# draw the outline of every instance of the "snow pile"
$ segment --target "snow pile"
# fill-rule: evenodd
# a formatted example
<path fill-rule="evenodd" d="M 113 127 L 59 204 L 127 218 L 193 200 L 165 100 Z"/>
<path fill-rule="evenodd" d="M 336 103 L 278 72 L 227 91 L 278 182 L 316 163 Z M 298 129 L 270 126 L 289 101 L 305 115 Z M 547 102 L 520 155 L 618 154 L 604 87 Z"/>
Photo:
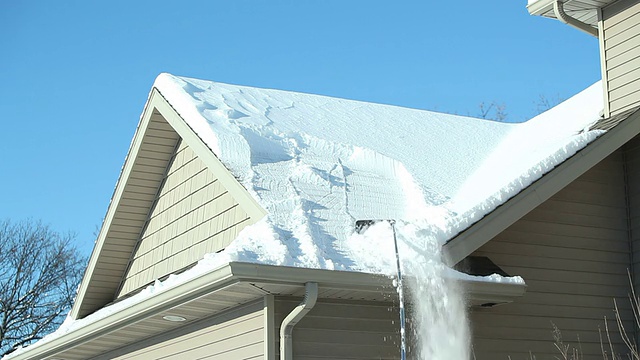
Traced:
<path fill-rule="evenodd" d="M 390 273 L 393 262 L 377 253 L 382 247 L 372 245 L 353 234 L 356 219 L 398 219 L 399 232 L 407 224 L 419 227 L 424 235 L 440 245 L 465 229 L 593 140 L 601 133 L 583 130 L 596 121 L 603 106 L 599 82 L 553 109 L 521 124 L 511 124 L 411 109 L 305 94 L 238 86 L 161 74 L 154 85 L 194 130 L 268 212 L 267 218 L 242 232 L 237 240 L 218 256 L 221 263 L 228 261 L 246 261 L 277 265 Z M 413 257 L 420 246 L 405 244 L 404 256 Z"/>

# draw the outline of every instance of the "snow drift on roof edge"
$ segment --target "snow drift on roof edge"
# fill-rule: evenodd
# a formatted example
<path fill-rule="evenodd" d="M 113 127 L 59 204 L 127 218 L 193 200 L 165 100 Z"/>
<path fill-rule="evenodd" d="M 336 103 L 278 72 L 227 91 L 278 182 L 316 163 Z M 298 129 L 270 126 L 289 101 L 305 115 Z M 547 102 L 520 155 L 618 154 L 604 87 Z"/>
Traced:
<path fill-rule="evenodd" d="M 510 124 L 412 109 L 306 94 L 231 85 L 161 74 L 154 84 L 176 110 L 267 211 L 269 215 L 261 222 L 243 231 L 237 240 L 217 257 L 221 263 L 229 261 L 249 261 L 278 265 L 380 272 L 387 272 L 392 264 L 372 264 L 371 244 L 359 243 L 352 233 L 357 219 L 400 219 L 399 232 L 413 241 L 422 236 L 421 244 L 403 244 L 408 248 L 424 246 L 427 237 L 441 244 L 469 226 L 576 152 L 598 136 L 599 132 L 583 131 L 597 119 L 602 106 L 601 93 L 597 83 L 551 110 L 521 124 Z"/>

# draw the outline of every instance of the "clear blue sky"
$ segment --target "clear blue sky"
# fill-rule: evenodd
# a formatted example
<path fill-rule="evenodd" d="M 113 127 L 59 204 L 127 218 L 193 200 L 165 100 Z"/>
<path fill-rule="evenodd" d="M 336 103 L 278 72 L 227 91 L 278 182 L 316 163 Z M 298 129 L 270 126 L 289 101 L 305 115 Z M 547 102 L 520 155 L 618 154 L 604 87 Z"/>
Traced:
<path fill-rule="evenodd" d="M 478 1 L 271 1 L 235 1 L 0 1 L 0 115 L 2 123 L 0 150 L 0 219 L 41 219 L 57 230 L 77 232 L 79 247 L 88 254 L 93 246 L 94 231 L 101 223 L 151 85 L 160 72 L 244 85 L 299 91 L 445 112 L 476 115 L 481 102 L 497 101 L 506 105 L 510 120 L 519 122 L 535 114 L 538 96 L 566 98 L 600 79 L 598 40 L 558 22 L 531 16 L 526 12 L 526 0 Z"/>

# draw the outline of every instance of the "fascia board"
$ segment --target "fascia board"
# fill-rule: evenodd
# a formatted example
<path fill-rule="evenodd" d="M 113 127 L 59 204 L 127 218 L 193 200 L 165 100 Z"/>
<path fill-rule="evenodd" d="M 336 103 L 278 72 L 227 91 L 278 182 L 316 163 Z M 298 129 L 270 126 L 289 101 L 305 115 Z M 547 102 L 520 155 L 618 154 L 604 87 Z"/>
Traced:
<path fill-rule="evenodd" d="M 224 266 L 215 270 L 200 275 L 184 283 L 157 294 L 152 297 L 131 305 L 127 308 L 95 321 L 43 344 L 27 350 L 10 359 L 12 360 L 27 359 L 38 359 L 54 355 L 62 349 L 69 349 L 76 346 L 152 316 L 156 314 L 170 309 L 180 304 L 188 302 L 210 293 L 223 289 L 237 282 L 233 275 L 229 266 Z"/>
<path fill-rule="evenodd" d="M 457 263 L 472 253 L 529 212 L 541 204 L 594 166 L 634 137 L 640 133 L 640 110 L 633 113 L 626 119 L 538 180 L 463 232 L 449 241 L 443 246 L 447 257 L 446 262 L 451 266 Z"/>
<path fill-rule="evenodd" d="M 239 262 L 231 262 L 229 264 L 235 277 L 238 281 L 251 282 L 257 282 L 279 284 L 293 284 L 300 285 L 310 281 L 315 282 L 321 287 L 336 289 L 349 289 L 353 290 L 364 289 L 381 289 L 381 287 L 390 287 L 393 293 L 395 290 L 392 286 L 392 278 L 387 275 L 357 272 L 333 270 L 304 268 L 268 265 Z"/>
<path fill-rule="evenodd" d="M 88 289 L 91 277 L 97 264 L 109 230 L 117 208 L 124 191 L 127 181 L 134 165 L 136 156 L 139 151 L 141 145 L 153 111 L 151 104 L 157 96 L 152 90 L 149 96 L 142 114 L 141 119 L 136 130 L 119 177 L 117 182 L 99 234 L 95 245 L 88 263 L 73 306 L 71 310 L 70 315 L 73 319 L 77 319 L 85 295 Z"/>
<path fill-rule="evenodd" d="M 316 282 L 321 287 L 330 288 L 367 289 L 373 291 L 381 291 L 393 294 L 397 291 L 392 285 L 392 278 L 386 275 L 330 270 L 287 267 L 237 262 L 232 262 L 212 271 L 204 272 L 185 282 L 158 293 L 153 296 L 56 338 L 11 357 L 11 360 L 40 359 L 54 355 L 64 349 L 69 349 L 168 310 L 206 295 L 222 290 L 239 283 L 271 282 L 281 284 L 296 284 L 302 288 L 306 282 Z M 508 302 L 524 294 L 526 286 L 522 284 L 489 282 L 485 281 L 462 280 L 465 289 L 476 299 Z"/>
<path fill-rule="evenodd" d="M 220 182 L 240 205 L 243 209 L 250 216 L 249 224 L 253 224 L 263 218 L 268 213 L 222 163 L 207 144 L 202 140 L 161 93 L 157 88 L 153 88 L 154 97 L 153 95 L 151 106 L 160 112 L 165 119 L 191 148 L 194 152 L 217 177 Z"/>
<path fill-rule="evenodd" d="M 503 303 L 512 302 L 515 298 L 523 296 L 527 287 L 525 284 L 517 283 L 511 283 L 491 282 L 480 280 L 476 281 L 470 280 L 463 280 L 465 290 L 468 294 L 472 294 L 471 300 L 478 302 L 498 302 Z"/>
<path fill-rule="evenodd" d="M 544 14 L 553 9 L 553 0 L 539 0 L 535 2 L 526 6 L 528 11 L 531 15 L 540 16 Z"/>

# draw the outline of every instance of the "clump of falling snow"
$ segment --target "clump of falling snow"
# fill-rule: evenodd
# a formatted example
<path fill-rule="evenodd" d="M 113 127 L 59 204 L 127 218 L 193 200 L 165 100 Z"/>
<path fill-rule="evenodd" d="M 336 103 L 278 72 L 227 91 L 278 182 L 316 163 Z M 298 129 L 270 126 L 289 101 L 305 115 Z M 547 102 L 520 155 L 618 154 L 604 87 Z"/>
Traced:
<path fill-rule="evenodd" d="M 464 293 L 454 272 L 443 263 L 440 242 L 431 231 L 426 231 L 419 220 L 411 222 L 397 221 L 395 227 L 402 272 L 405 298 L 410 305 L 407 314 L 407 323 L 411 325 L 408 334 L 410 358 L 435 360 L 468 359 L 470 352 L 470 333 Z M 349 252 L 361 265 L 374 268 L 378 271 L 396 276 L 397 272 L 393 242 L 393 230 L 389 222 L 381 221 L 369 227 L 363 234 L 355 234 L 351 239 Z"/>
<path fill-rule="evenodd" d="M 413 305 L 409 320 L 413 323 L 411 336 L 414 342 L 412 358 L 436 360 L 465 359 L 470 359 L 470 333 L 465 301 L 464 292 L 459 283 L 451 277 L 451 270 L 442 261 L 440 243 L 433 237 L 427 236 L 414 225 L 409 223 L 399 223 L 397 227 L 397 235 L 399 243 L 421 243 L 421 250 L 414 250 L 413 256 L 401 256 L 403 269 L 409 279 L 405 283 L 409 285 L 407 290 L 409 302 Z"/>

